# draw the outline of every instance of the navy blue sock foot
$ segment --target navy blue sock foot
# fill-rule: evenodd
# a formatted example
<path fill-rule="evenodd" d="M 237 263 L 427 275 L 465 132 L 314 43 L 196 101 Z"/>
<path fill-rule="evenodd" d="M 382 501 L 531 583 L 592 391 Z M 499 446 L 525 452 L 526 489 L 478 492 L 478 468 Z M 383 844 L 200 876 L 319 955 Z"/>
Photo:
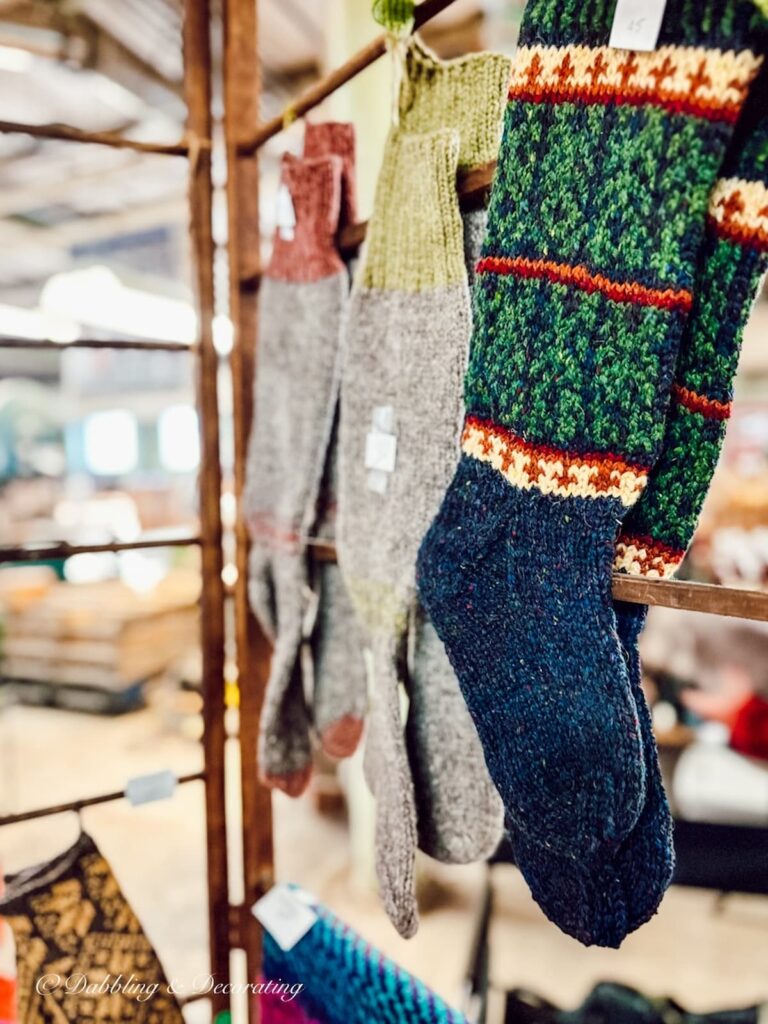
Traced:
<path fill-rule="evenodd" d="M 627 659 L 631 684 L 640 722 L 646 773 L 646 802 L 635 829 L 619 849 L 616 859 L 616 867 L 624 886 L 630 932 L 637 929 L 655 914 L 664 895 L 671 882 L 675 864 L 672 817 L 663 786 L 651 715 L 641 685 L 642 677 L 638 641 L 647 617 L 647 607 L 616 601 L 615 608 L 619 636 Z"/>
<path fill-rule="evenodd" d="M 671 818 L 661 778 L 651 716 L 642 690 L 638 639 L 646 620 L 647 608 L 618 601 L 615 606 L 619 636 L 623 647 L 641 727 L 647 784 L 646 800 L 637 824 L 625 841 L 617 846 L 607 846 L 595 863 L 559 856 L 528 840 L 525 834 L 512 832 L 516 860 L 527 881 L 536 900 L 549 918 L 565 932 L 585 944 L 617 948 L 628 934 L 641 926 L 655 914 L 672 877 L 674 862 Z"/>
<path fill-rule="evenodd" d="M 419 589 L 427 611 L 448 652 L 481 741 L 491 776 L 504 802 L 508 820 L 530 840 L 566 856 L 592 859 L 606 843 L 620 843 L 634 827 L 644 802 L 645 780 L 638 720 L 616 628 L 611 595 L 611 565 L 620 510 L 612 499 L 560 498 L 512 487 L 493 467 L 463 456 L 442 506 L 421 547 L 418 565 Z"/>

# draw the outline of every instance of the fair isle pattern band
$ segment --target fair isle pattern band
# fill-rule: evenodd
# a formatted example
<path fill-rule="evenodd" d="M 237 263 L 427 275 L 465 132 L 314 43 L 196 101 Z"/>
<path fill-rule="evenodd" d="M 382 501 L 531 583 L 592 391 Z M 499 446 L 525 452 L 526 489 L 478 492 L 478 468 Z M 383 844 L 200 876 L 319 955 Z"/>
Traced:
<path fill-rule="evenodd" d="M 768 252 L 768 187 L 760 181 L 748 181 L 737 178 L 728 178 L 719 180 L 713 191 L 710 202 L 709 218 L 719 235 L 737 244 Z"/>
<path fill-rule="evenodd" d="M 614 564 L 614 570 L 632 575 L 640 575 L 650 578 L 664 579 L 673 576 L 685 556 L 685 551 L 658 542 L 649 537 L 638 537 L 622 534 L 617 542 Z"/>
<path fill-rule="evenodd" d="M 736 52 L 696 47 L 663 46 L 649 53 L 613 49 L 609 47 L 565 46 L 538 46 L 520 47 L 514 66 L 508 99 L 529 102 L 579 102 L 591 104 L 654 105 L 675 112 L 715 121 L 736 122 L 751 81 L 759 69 L 763 59 L 749 51 Z"/>
<path fill-rule="evenodd" d="M 501 473 L 510 484 L 523 490 L 536 489 L 545 494 L 563 497 L 618 498 L 627 508 L 635 504 L 647 483 L 647 468 L 632 465 L 611 454 L 574 454 L 543 446 L 530 444 L 503 428 L 474 416 L 467 416 L 462 437 L 462 450 L 466 455 L 488 464 Z"/>

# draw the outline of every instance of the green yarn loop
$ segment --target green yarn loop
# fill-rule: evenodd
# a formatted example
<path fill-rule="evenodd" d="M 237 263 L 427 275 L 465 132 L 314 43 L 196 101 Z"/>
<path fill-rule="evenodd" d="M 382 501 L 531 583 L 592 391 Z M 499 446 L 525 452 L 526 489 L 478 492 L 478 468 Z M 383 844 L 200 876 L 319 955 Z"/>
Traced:
<path fill-rule="evenodd" d="M 372 8 L 373 17 L 380 24 L 389 31 L 398 33 L 411 25 L 415 12 L 415 0 L 374 0 Z"/>

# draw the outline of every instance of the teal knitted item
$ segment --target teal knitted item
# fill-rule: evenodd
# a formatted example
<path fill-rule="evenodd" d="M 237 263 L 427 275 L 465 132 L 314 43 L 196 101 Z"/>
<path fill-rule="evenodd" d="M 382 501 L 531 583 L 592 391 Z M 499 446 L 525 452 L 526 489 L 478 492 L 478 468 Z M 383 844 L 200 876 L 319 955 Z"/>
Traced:
<path fill-rule="evenodd" d="M 646 803 L 646 771 L 640 721 L 611 598 L 611 571 L 618 528 L 642 494 L 662 445 L 677 353 L 691 307 L 698 254 L 704 237 L 708 200 L 748 90 L 761 64 L 765 23 L 748 0 L 669 0 L 656 52 L 632 53 L 607 47 L 615 3 L 530 0 L 525 14 L 475 293 L 475 326 L 465 387 L 467 413 L 459 468 L 419 554 L 420 595 L 455 667 L 512 831 L 541 853 L 522 866 L 534 892 L 549 889 L 552 855 L 593 871 L 628 838 Z M 606 909 L 577 938 L 614 944 L 625 927 L 621 881 L 606 871 Z M 580 879 L 571 874 L 564 906 L 544 908 L 568 929 Z"/>
<path fill-rule="evenodd" d="M 279 995 L 261 994 L 262 1024 L 413 1024 L 468 1024 L 467 1017 L 452 1008 L 420 981 L 385 957 L 321 905 L 313 905 L 319 919 L 290 951 L 283 951 L 266 931 L 264 935 L 263 973 L 265 982 L 271 981 L 285 987 L 283 991 L 301 987 L 292 1001 L 281 1000 Z"/>

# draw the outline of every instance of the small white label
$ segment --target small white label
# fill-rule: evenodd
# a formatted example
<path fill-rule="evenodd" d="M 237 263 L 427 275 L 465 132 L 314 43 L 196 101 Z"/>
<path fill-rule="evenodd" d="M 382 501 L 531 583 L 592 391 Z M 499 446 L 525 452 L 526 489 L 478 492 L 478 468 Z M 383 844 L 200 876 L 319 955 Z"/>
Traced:
<path fill-rule="evenodd" d="M 285 240 L 293 240 L 295 232 L 296 221 L 295 210 L 291 194 L 287 186 L 283 182 L 278 191 L 276 209 L 276 223 L 280 237 Z"/>
<path fill-rule="evenodd" d="M 394 427 L 394 407 L 390 405 L 385 406 L 375 406 L 372 413 L 372 430 L 384 433 L 392 434 L 395 432 Z"/>
<path fill-rule="evenodd" d="M 177 783 L 177 776 L 170 769 L 140 776 L 129 779 L 125 787 L 125 796 L 131 805 L 136 806 L 170 798 L 174 793 Z"/>
<path fill-rule="evenodd" d="M 305 893 L 300 897 L 289 887 L 283 884 L 274 885 L 252 908 L 252 913 L 280 947 L 283 951 L 289 951 L 306 935 L 319 918 L 317 914 L 312 908 Z"/>
<path fill-rule="evenodd" d="M 666 0 L 617 0 L 617 4 L 609 44 L 612 48 L 640 51 L 652 51 L 656 48 L 666 7 Z"/>
<path fill-rule="evenodd" d="M 382 495 L 386 494 L 390 475 L 386 472 L 378 470 L 369 470 L 366 476 L 366 485 L 367 489 L 377 494 Z"/>
<path fill-rule="evenodd" d="M 375 430 L 368 433 L 366 438 L 365 465 L 366 469 L 388 473 L 392 473 L 395 469 L 397 449 L 397 439 L 393 434 L 383 433 Z"/>

